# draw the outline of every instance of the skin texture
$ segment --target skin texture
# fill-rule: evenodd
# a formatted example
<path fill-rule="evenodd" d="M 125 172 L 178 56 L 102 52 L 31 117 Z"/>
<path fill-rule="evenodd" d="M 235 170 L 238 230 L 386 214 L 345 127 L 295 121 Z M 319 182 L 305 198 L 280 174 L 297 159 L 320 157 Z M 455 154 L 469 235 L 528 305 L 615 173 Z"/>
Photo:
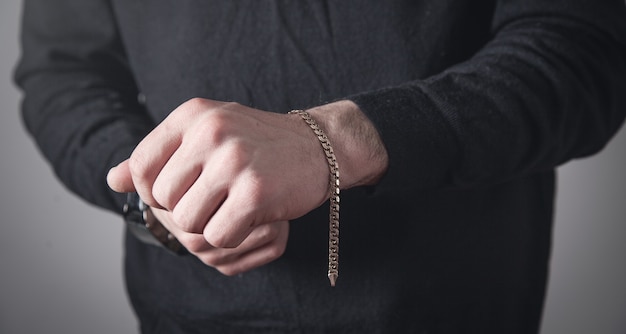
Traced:
<path fill-rule="evenodd" d="M 152 207 L 155 215 L 181 242 L 188 250 L 206 264 L 215 268 L 227 275 L 234 275 L 273 261 L 283 254 L 288 238 L 289 220 L 302 216 L 324 203 L 329 197 L 329 169 L 321 147 L 312 130 L 298 115 L 286 115 L 266 112 L 237 104 L 196 98 L 184 103 L 175 110 L 138 145 L 129 159 L 110 170 L 107 179 L 110 187 L 117 192 L 137 191 L 143 200 Z M 353 102 L 340 101 L 309 110 L 312 116 L 327 134 L 333 146 L 341 173 L 342 188 L 375 184 L 387 168 L 387 154 L 375 128 Z"/>

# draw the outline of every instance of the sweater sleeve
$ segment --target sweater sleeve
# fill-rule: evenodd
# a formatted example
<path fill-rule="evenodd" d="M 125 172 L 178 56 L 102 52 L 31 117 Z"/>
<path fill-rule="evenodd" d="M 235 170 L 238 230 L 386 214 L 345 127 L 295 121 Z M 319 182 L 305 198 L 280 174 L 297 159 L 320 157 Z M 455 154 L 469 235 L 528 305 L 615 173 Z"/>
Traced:
<path fill-rule="evenodd" d="M 109 168 L 128 157 L 133 148 L 150 129 L 152 122 L 137 99 L 138 93 L 127 65 L 123 48 L 116 30 L 114 19 L 109 3 L 104 0 L 87 1 L 79 0 L 25 0 L 24 5 L 21 37 L 22 55 L 15 72 L 15 80 L 24 92 L 22 111 L 24 124 L 61 181 L 72 191 L 84 199 L 103 208 L 120 212 L 125 197 L 110 191 L 106 183 L 106 174 Z"/>
<path fill-rule="evenodd" d="M 493 19 L 493 38 L 473 57 L 432 77 L 350 97 L 376 125 L 387 148 L 390 161 L 389 170 L 377 189 L 428 189 L 475 186 L 500 182 L 527 174 L 550 170 L 571 159 L 590 155 L 600 150 L 618 130 L 626 114 L 626 8 L 623 0 L 584 1 L 509 0 L 498 2 Z"/>

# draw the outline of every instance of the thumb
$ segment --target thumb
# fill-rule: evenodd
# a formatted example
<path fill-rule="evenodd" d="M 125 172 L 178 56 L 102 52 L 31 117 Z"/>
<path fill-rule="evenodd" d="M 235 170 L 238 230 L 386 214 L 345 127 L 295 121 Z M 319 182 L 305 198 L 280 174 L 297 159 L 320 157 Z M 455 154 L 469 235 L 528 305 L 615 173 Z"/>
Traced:
<path fill-rule="evenodd" d="M 135 192 L 135 189 L 132 178 L 129 168 L 128 160 L 125 160 L 118 165 L 110 169 L 107 175 L 107 182 L 110 188 L 115 191 L 121 193 Z"/>

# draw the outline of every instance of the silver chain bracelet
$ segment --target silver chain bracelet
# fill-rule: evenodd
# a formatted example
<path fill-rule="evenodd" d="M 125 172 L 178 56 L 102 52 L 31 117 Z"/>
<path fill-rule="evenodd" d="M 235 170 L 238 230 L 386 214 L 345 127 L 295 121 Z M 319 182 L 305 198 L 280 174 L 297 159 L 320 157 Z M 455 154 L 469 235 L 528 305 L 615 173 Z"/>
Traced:
<path fill-rule="evenodd" d="M 330 174 L 330 200 L 329 223 L 328 258 L 328 276 L 331 286 L 335 286 L 338 275 L 339 245 L 339 212 L 340 192 L 339 169 L 333 149 L 327 136 L 311 116 L 309 113 L 303 110 L 293 110 L 288 114 L 299 114 L 312 130 L 313 130 L 319 141 L 323 149 L 329 166 Z"/>

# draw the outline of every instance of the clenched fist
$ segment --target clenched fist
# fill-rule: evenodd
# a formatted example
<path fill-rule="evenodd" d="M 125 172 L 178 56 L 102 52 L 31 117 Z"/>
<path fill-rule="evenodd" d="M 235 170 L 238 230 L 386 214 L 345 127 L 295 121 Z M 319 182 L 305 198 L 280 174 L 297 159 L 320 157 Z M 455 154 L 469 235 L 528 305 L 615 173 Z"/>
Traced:
<path fill-rule="evenodd" d="M 129 158 L 109 172 L 108 183 L 113 190 L 120 192 L 137 191 L 142 199 L 153 208 L 157 216 L 192 253 L 196 250 L 238 248 L 250 236 L 260 235 L 260 228 L 281 240 L 283 251 L 286 240 L 287 221 L 301 216 L 321 205 L 329 197 L 329 168 L 316 136 L 298 115 L 286 115 L 262 111 L 237 104 L 196 98 L 186 102 L 176 109 L 139 144 Z M 352 102 L 340 101 L 311 111 L 333 142 L 341 171 L 343 184 L 349 186 L 371 183 L 382 175 L 386 167 L 386 153 L 373 127 Z M 272 239 L 265 237 L 255 244 L 245 243 L 247 253 Z M 221 262 L 214 255 L 203 259 L 210 265 Z M 357 125 L 358 129 L 341 128 L 342 123 Z M 276 257 L 283 253 L 275 249 L 272 253 Z M 356 138 L 365 134 L 368 138 Z M 363 168 L 364 163 L 372 168 Z M 271 224 L 270 228 L 261 226 Z"/>

